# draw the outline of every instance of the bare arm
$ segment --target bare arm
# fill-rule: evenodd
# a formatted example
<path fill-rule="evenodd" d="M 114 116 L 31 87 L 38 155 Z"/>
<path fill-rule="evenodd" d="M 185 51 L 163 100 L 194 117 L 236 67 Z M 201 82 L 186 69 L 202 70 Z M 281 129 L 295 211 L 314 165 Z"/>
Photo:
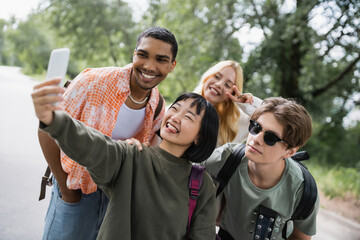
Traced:
<path fill-rule="evenodd" d="M 288 239 L 291 240 L 311 240 L 312 237 L 308 235 L 305 234 L 298 229 L 299 228 L 294 227 L 294 229 L 292 233 L 289 237 Z"/>
<path fill-rule="evenodd" d="M 47 133 L 38 130 L 38 136 L 40 145 L 45 158 L 55 178 L 58 183 L 62 197 L 64 201 L 72 203 L 77 202 L 81 199 L 81 191 L 76 190 L 76 191 L 68 189 L 66 185 L 67 174 L 62 168 L 60 160 L 60 152 L 59 148 L 55 142 Z M 40 84 L 34 87 L 34 91 L 32 95 L 34 105 L 36 114 L 40 121 L 42 121 L 48 125 L 52 120 L 52 111 L 56 109 L 56 107 L 50 103 L 61 100 L 62 98 L 56 95 L 47 95 L 49 90 L 55 93 L 62 93 L 63 89 L 59 87 L 53 86 L 53 84 L 57 84 L 61 79 L 56 80 L 48 81 Z"/>
<path fill-rule="evenodd" d="M 38 133 L 39 142 L 42 149 L 42 151 L 51 171 L 55 178 L 58 184 L 60 191 L 62 194 L 62 199 L 67 202 L 74 203 L 80 201 L 81 197 L 81 191 L 68 189 L 66 185 L 67 175 L 68 175 L 63 169 L 61 165 L 60 158 L 60 149 L 52 138 L 48 134 L 44 132 L 39 130 Z"/>

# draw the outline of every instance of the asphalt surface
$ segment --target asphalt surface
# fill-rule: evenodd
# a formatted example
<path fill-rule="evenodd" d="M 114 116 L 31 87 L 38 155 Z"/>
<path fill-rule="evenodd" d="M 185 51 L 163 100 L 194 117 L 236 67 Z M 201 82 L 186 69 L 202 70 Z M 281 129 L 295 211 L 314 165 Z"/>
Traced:
<path fill-rule="evenodd" d="M 48 188 L 47 198 L 39 202 L 38 199 L 39 194 L 41 177 L 46 169 L 46 164 L 40 149 L 37 138 L 37 128 L 38 122 L 35 116 L 30 96 L 34 82 L 29 78 L 21 74 L 19 68 L 6 67 L 0 66 L 0 168 L 1 172 L 0 177 L 0 187 L 1 191 L 0 200 L 0 239 L 8 240 L 31 239 L 41 239 L 42 235 L 44 219 L 49 201 L 50 192 Z"/>
<path fill-rule="evenodd" d="M 38 201 L 41 177 L 46 169 L 46 163 L 41 152 L 38 142 L 37 135 L 37 128 L 38 122 L 35 116 L 31 99 L 32 88 L 35 83 L 32 79 L 20 73 L 20 68 L 0 66 L 0 173 L 0 187 L 1 191 L 0 198 L 0 240 L 41 239 L 46 212 L 50 197 L 50 189 L 48 186 L 46 198 L 42 201 Z M 337 240 L 341 239 L 352 240 L 360 240 L 360 224 L 349 220 L 338 215 L 332 212 L 320 209 L 317 221 L 318 234 L 313 237 L 314 240 Z"/>

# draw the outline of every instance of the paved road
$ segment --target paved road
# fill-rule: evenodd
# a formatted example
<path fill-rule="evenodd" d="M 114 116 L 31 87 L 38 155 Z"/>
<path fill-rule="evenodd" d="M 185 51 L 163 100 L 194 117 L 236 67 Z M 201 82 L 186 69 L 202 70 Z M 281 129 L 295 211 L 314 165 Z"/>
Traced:
<path fill-rule="evenodd" d="M 28 239 L 41 240 L 43 224 L 49 200 L 49 197 L 39 202 L 38 197 L 41 177 L 46 167 L 37 139 L 37 121 L 33 112 L 33 108 L 30 95 L 34 82 L 29 78 L 21 74 L 19 68 L 0 67 L 0 167 L 1 171 L 0 178 L 0 239 L 9 240 Z M 48 191 L 48 196 L 50 195 L 50 191 Z"/>
<path fill-rule="evenodd" d="M 34 83 L 31 79 L 21 74 L 19 68 L 0 66 L 0 168 L 1 172 L 0 177 L 0 188 L 2 192 L 0 196 L 0 240 L 37 239 L 41 239 L 43 228 L 44 219 L 49 201 L 50 192 L 48 187 L 46 199 L 39 202 L 38 198 L 40 182 L 41 177 L 46 167 L 45 161 L 42 155 L 37 138 L 37 121 L 33 111 L 30 94 Z M 360 224 L 355 223 L 343 218 L 336 214 L 321 209 L 318 218 L 318 234 L 312 239 L 317 240 L 337 240 L 341 239 L 352 240 L 360 240 Z"/>

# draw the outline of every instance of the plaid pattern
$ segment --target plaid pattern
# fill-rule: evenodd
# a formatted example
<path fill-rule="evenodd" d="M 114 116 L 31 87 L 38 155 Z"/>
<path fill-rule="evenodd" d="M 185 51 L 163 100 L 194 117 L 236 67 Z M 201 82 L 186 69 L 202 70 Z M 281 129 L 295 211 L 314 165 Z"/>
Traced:
<path fill-rule="evenodd" d="M 114 67 L 86 69 L 75 78 L 64 94 L 65 100 L 60 104 L 61 108 L 68 112 L 72 117 L 85 123 L 85 125 L 92 127 L 100 131 L 107 136 L 111 136 L 114 127 L 116 123 L 119 110 L 121 106 L 127 98 L 130 92 L 130 78 L 132 67 L 132 63 L 121 68 Z M 81 189 L 83 193 L 88 194 L 97 191 L 97 186 L 93 181 L 85 168 L 72 160 L 61 151 L 61 163 L 64 170 L 68 175 L 66 184 L 69 189 Z M 146 106 L 146 113 L 143 130 L 133 137 L 144 143 L 150 142 L 156 131 L 160 128 L 161 120 L 164 115 L 165 107 L 153 122 L 154 113 L 159 101 L 159 93 L 157 88 L 153 88 L 151 94 L 150 98 Z"/>

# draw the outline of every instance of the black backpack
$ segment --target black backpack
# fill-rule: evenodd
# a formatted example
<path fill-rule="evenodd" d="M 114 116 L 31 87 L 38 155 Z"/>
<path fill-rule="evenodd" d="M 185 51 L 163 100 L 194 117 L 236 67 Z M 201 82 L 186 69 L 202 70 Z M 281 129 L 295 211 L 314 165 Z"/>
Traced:
<path fill-rule="evenodd" d="M 297 207 L 289 220 L 299 220 L 306 219 L 310 214 L 313 209 L 318 195 L 316 182 L 311 174 L 306 167 L 299 161 L 307 160 L 310 158 L 309 154 L 305 151 L 301 151 L 296 153 L 291 157 L 299 166 L 303 174 L 304 180 L 304 191 L 300 201 Z M 219 184 L 216 195 L 217 196 L 221 193 L 229 181 L 231 177 L 239 165 L 245 153 L 245 144 L 240 144 L 230 155 L 226 160 L 225 164 L 221 169 L 216 179 Z M 282 233 L 282 237 L 286 240 L 286 228 L 287 224 L 286 223 Z"/>

